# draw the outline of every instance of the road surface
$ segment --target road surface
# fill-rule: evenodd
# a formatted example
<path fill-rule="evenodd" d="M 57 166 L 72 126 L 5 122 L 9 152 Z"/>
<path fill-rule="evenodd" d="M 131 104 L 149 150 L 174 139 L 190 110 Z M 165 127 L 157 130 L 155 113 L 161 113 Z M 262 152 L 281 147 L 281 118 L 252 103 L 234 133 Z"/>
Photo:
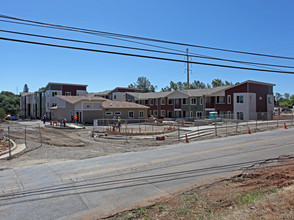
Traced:
<path fill-rule="evenodd" d="M 23 219 L 95 219 L 136 206 L 145 204 L 158 199 L 203 183 L 222 177 L 228 177 L 241 168 L 246 167 L 263 160 L 293 153 L 294 145 L 294 129 L 283 129 L 273 131 L 229 137 L 189 143 L 176 144 L 148 151 L 119 154 L 83 160 L 49 163 L 0 171 L 0 208 L 1 218 L 8 220 Z"/>

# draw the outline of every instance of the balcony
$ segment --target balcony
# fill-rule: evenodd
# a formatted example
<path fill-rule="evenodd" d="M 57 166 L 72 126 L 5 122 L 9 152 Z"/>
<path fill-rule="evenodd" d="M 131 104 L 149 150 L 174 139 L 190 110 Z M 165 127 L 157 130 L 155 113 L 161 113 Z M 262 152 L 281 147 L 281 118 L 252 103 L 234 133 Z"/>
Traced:
<path fill-rule="evenodd" d="M 215 108 L 215 103 L 206 103 L 206 106 L 204 107 L 209 108 Z"/>

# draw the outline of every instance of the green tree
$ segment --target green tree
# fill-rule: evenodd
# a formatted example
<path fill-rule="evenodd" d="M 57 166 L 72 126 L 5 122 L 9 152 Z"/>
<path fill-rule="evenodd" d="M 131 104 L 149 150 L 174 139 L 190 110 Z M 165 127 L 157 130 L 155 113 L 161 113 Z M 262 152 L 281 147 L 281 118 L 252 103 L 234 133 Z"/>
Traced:
<path fill-rule="evenodd" d="M 20 110 L 20 105 L 19 107 L 20 101 L 20 97 L 11 92 L 6 91 L 2 91 L 0 94 L 0 108 L 2 108 L 3 109 L 5 113 L 13 115 L 18 114 L 19 114 Z"/>
<path fill-rule="evenodd" d="M 224 84 L 222 80 L 220 79 L 216 79 L 212 80 L 212 84 L 211 82 L 213 88 L 219 87 L 220 86 L 224 86 Z"/>
<path fill-rule="evenodd" d="M 290 93 L 285 93 L 284 96 L 285 99 L 288 100 L 290 99 Z"/>
<path fill-rule="evenodd" d="M 152 85 L 150 81 L 145 77 L 141 76 L 142 77 L 138 77 L 137 82 L 133 82 L 135 83 L 129 85 L 128 87 L 131 88 L 133 88 L 142 89 L 144 93 L 148 92 L 155 92 L 156 86 Z"/>
<path fill-rule="evenodd" d="M 275 95 L 275 102 L 278 107 L 279 105 L 279 103 L 282 98 L 282 95 L 280 93 L 276 92 Z"/>
<path fill-rule="evenodd" d="M 23 92 L 29 92 L 29 89 L 27 84 L 25 84 L 23 90 Z"/>
<path fill-rule="evenodd" d="M 6 117 L 6 113 L 5 112 L 1 107 L 0 110 L 0 120 L 2 120 Z"/>

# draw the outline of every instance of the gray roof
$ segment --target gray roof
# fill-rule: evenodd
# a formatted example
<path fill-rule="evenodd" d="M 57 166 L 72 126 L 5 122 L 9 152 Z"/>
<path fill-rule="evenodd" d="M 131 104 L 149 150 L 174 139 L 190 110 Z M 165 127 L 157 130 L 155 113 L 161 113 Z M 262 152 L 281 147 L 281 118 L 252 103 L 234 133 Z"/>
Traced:
<path fill-rule="evenodd" d="M 222 86 L 213 88 L 200 89 L 196 89 L 182 90 L 178 91 L 180 92 L 189 96 L 189 97 L 198 96 L 198 97 L 201 96 L 205 96 L 212 95 L 216 93 L 220 92 L 232 87 L 233 86 Z"/>
<path fill-rule="evenodd" d="M 174 92 L 175 91 L 169 91 L 165 92 L 160 92 L 144 93 L 140 93 L 128 92 L 126 93 L 132 96 L 136 99 L 143 100 L 152 99 L 161 98 L 165 97 Z"/>
<path fill-rule="evenodd" d="M 88 95 L 89 97 L 104 96 L 109 95 L 109 93 L 113 90 L 108 90 L 104 91 L 95 93 L 89 93 Z"/>
<path fill-rule="evenodd" d="M 132 96 L 137 100 L 143 100 L 161 98 L 166 97 L 173 93 L 178 92 L 190 96 L 188 97 L 201 96 L 206 95 L 206 96 L 215 94 L 216 93 L 223 91 L 233 86 L 219 86 L 221 87 L 202 89 L 196 89 L 182 90 L 172 91 L 162 92 L 144 93 L 136 93 L 128 92 L 127 94 L 131 95 Z"/>

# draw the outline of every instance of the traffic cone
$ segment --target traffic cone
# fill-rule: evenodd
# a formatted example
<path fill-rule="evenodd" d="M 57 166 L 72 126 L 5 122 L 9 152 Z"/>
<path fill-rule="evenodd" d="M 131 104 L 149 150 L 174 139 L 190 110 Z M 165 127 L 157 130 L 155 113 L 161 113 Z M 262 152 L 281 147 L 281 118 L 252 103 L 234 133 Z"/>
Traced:
<path fill-rule="evenodd" d="M 287 129 L 287 127 L 284 121 L 284 129 Z"/>
<path fill-rule="evenodd" d="M 251 134 L 250 127 L 248 125 L 248 134 Z"/>
<path fill-rule="evenodd" d="M 187 134 L 185 135 L 186 139 L 186 143 L 189 143 Z"/>

